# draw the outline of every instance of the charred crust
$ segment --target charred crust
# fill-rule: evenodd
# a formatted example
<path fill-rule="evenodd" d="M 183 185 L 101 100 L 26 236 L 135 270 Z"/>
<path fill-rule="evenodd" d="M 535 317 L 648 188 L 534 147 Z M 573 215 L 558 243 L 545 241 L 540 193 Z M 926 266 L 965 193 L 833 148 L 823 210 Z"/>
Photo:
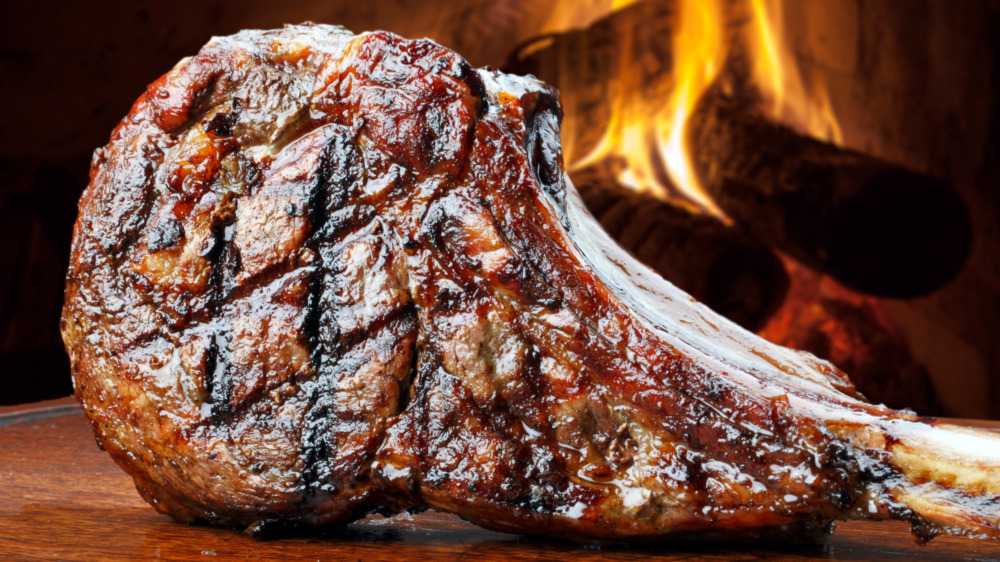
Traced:
<path fill-rule="evenodd" d="M 187 122 L 179 129 L 183 131 L 191 128 L 194 124 L 203 119 L 204 115 L 214 108 L 211 104 L 216 93 L 222 73 L 215 70 L 204 85 L 194 93 L 190 107 Z"/>
<path fill-rule="evenodd" d="M 562 108 L 557 97 L 548 92 L 528 94 L 522 98 L 523 107 L 529 108 L 525 113 L 525 125 L 526 129 L 525 144 L 529 165 L 534 177 L 541 187 L 543 192 L 549 197 L 564 227 L 568 227 L 566 212 L 566 196 L 565 192 L 563 158 L 559 134 L 562 115 Z"/>
<path fill-rule="evenodd" d="M 238 121 L 243 108 L 242 101 L 238 98 L 234 98 L 231 103 L 231 110 L 224 112 L 218 112 L 210 118 L 204 126 L 207 131 L 218 137 L 228 137 L 232 135 L 234 127 Z"/>
<path fill-rule="evenodd" d="M 211 406 L 211 414 L 214 423 L 223 423 L 228 420 L 231 412 L 231 401 L 232 393 L 231 370 L 229 346 L 229 339 L 226 334 L 219 333 L 213 336 L 210 340 L 208 351 L 208 356 L 204 382 L 206 399 Z"/>

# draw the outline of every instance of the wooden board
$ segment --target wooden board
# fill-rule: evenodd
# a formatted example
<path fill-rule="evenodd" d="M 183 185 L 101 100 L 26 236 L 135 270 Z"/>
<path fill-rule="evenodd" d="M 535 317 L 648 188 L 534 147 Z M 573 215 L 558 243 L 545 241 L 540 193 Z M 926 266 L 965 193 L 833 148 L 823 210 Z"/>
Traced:
<path fill-rule="evenodd" d="M 1000 544 L 943 536 L 922 547 L 914 543 L 904 523 L 841 523 L 825 543 L 811 545 L 670 543 L 632 547 L 585 547 L 566 542 L 521 537 L 486 531 L 447 514 L 432 512 L 389 519 L 372 517 L 344 528 L 318 535 L 262 540 L 231 530 L 179 524 L 149 507 L 136 493 L 130 479 L 97 446 L 83 413 L 71 398 L 35 405 L 0 408 L 0 558 L 80 560 L 113 559 L 223 560 L 228 559 L 397 560 L 501 559 L 506 560 L 619 560 L 676 559 L 735 560 L 785 559 L 790 560 L 847 559 L 1000 560 Z M 1000 429 L 997 422 L 968 423 Z"/>

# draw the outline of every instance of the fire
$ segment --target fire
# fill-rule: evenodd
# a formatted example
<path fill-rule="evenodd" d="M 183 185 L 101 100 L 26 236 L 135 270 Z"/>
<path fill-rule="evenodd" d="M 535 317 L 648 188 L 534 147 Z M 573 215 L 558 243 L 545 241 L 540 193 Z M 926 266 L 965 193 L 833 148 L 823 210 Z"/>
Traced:
<path fill-rule="evenodd" d="M 687 0 L 677 2 L 676 25 L 670 38 L 673 58 L 671 83 L 660 89 L 643 83 L 642 58 L 649 55 L 624 48 L 617 55 L 622 72 L 610 101 L 610 120 L 602 138 L 585 156 L 577 157 L 569 153 L 571 171 L 600 164 L 611 170 L 622 185 L 728 220 L 701 184 L 691 162 L 692 149 L 687 139 L 687 125 L 701 97 L 725 70 L 733 28 L 747 41 L 754 84 L 760 92 L 762 107 L 771 118 L 821 140 L 841 144 L 842 134 L 826 89 L 819 83 L 806 84 L 790 49 L 785 31 L 781 0 L 745 0 L 741 3 L 721 0 Z"/>
<path fill-rule="evenodd" d="M 814 82 L 807 89 L 794 57 L 789 49 L 784 24 L 782 0 L 750 0 L 753 19 L 753 66 L 755 82 L 766 102 L 771 117 L 815 138 L 836 144 L 843 144 L 842 132 L 832 107 L 827 90 L 823 84 Z"/>
<path fill-rule="evenodd" d="M 665 199 L 675 199 L 717 216 L 723 215 L 700 184 L 691 164 L 686 138 L 686 125 L 701 95 L 713 82 L 723 65 L 726 51 L 722 25 L 722 10 L 719 0 L 682 3 L 679 7 L 678 22 L 673 39 L 673 86 L 669 99 L 646 99 L 636 93 L 644 90 L 643 85 L 628 82 L 638 79 L 640 72 L 625 76 L 605 136 L 589 154 L 573 162 L 573 168 L 582 168 L 610 158 L 622 162 L 617 179 L 624 185 L 640 191 L 651 192 Z M 631 53 L 622 53 L 626 67 Z"/>
<path fill-rule="evenodd" d="M 661 153 L 671 179 L 681 192 L 709 212 L 716 215 L 723 215 L 700 184 L 691 163 L 686 135 L 686 125 L 702 94 L 711 85 L 723 64 L 725 55 L 725 46 L 721 24 L 723 20 L 719 4 L 715 0 L 707 2 L 690 2 L 683 5 L 680 15 L 680 23 L 675 43 L 675 65 L 674 70 L 677 82 L 672 98 L 668 104 L 671 109 L 669 121 L 669 132 L 665 144 L 661 144 Z"/>
<path fill-rule="evenodd" d="M 543 35 L 565 31 L 570 29 L 586 27 L 595 21 L 614 12 L 630 6 L 642 0 L 556 0 L 551 2 L 532 7 L 542 13 L 542 23 L 531 31 L 538 35 Z M 503 7 L 499 3 L 496 8 Z"/>

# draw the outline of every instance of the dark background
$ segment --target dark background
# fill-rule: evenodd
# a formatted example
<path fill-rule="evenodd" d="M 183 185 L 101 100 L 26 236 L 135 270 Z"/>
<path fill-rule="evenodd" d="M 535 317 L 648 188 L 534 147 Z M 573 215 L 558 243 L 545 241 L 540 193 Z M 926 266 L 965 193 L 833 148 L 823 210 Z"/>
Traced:
<path fill-rule="evenodd" d="M 183 57 L 192 55 L 213 35 L 226 35 L 245 28 L 268 28 L 305 21 L 341 24 L 352 30 L 388 29 L 409 37 L 429 36 L 460 52 L 474 64 L 502 64 L 514 47 L 535 34 L 586 25 L 602 14 L 597 0 L 577 2 L 480 1 L 466 0 L 447 4 L 410 0 L 372 0 L 368 2 L 264 1 L 234 2 L 186 1 L 176 2 L 19 3 L 5 8 L 0 23 L 0 282 L 0 405 L 67 395 L 72 392 L 68 361 L 57 329 L 77 199 L 87 182 L 91 151 L 106 143 L 111 131 L 146 87 Z M 901 60 L 914 60 L 912 72 L 921 73 L 927 52 L 937 53 L 947 66 L 976 68 L 975 99 L 955 103 L 964 114 L 941 117 L 943 123 L 979 122 L 986 134 L 968 138 L 959 125 L 897 140 L 897 145 L 930 146 L 954 160 L 967 154 L 971 198 L 986 193 L 980 200 L 1000 202 L 1000 2 L 992 1 L 874 0 L 875 10 L 859 10 L 862 0 L 825 0 L 809 6 L 835 6 L 837 13 L 888 13 L 887 44 Z M 994 382 L 1000 378 L 1000 349 L 996 349 L 1000 303 L 1000 264 L 1000 259 L 987 260 L 974 290 L 991 297 L 956 304 L 980 311 L 986 320 L 968 323 L 967 334 L 958 333 L 956 341 L 974 341 Z M 957 13 L 952 20 L 971 27 L 951 33 L 971 46 L 964 51 L 920 34 L 934 25 L 941 10 Z M 990 232 L 1000 231 L 1000 206 L 970 205 Z M 914 123 L 935 112 L 916 96 L 913 109 L 906 110 Z M 937 92 L 965 88 L 966 84 L 949 85 L 929 75 L 927 90 Z M 888 98 L 883 109 L 859 104 L 854 113 L 888 111 L 900 106 Z M 1000 255 L 1000 247 L 977 239 L 975 252 Z M 946 157 L 935 173 L 953 174 Z M 963 366 L 956 366 L 954 384 L 962 384 Z M 871 64 L 870 54 L 858 54 L 859 65 Z M 858 29 L 886 26 L 862 21 Z M 947 345 L 939 354 L 947 364 Z M 911 23 L 906 13 L 924 19 Z M 952 306 L 951 301 L 941 301 L 940 308 Z"/>

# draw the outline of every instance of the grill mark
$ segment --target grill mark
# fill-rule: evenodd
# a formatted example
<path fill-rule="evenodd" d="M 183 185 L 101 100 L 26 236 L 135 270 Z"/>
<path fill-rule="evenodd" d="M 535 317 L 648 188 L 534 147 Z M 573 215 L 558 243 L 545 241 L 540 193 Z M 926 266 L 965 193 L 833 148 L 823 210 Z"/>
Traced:
<path fill-rule="evenodd" d="M 320 198 L 318 192 L 310 205 L 313 235 L 308 243 L 315 251 L 320 243 L 331 241 L 335 236 L 338 240 L 343 238 L 345 226 L 367 223 L 375 216 L 375 209 L 368 205 L 355 204 L 347 207 L 348 199 L 356 190 L 363 175 L 356 143 L 360 125 L 353 129 L 344 129 L 345 134 L 335 135 L 327 144 L 320 159 L 319 176 L 327 187 Z M 345 209 L 349 216 L 343 216 Z"/>
<path fill-rule="evenodd" d="M 232 219 L 225 222 L 216 217 L 213 220 L 212 234 L 214 238 L 212 248 L 205 257 L 210 264 L 211 270 L 208 282 L 208 304 L 209 318 L 218 319 L 213 321 L 216 327 L 211 336 L 206 359 L 206 368 L 204 376 L 204 395 L 210 406 L 210 417 L 212 422 L 219 423 L 227 421 L 231 416 L 232 379 L 231 356 L 230 357 L 231 321 L 223 314 L 228 293 L 235 282 L 233 268 L 238 264 L 235 250 L 231 242 L 233 230 Z"/>
<path fill-rule="evenodd" d="M 240 98 L 234 97 L 230 104 L 232 108 L 228 111 L 218 111 L 203 127 L 217 137 L 227 137 L 232 136 L 234 127 L 238 122 L 240 116 L 243 110 L 243 104 Z M 221 108 L 226 104 L 220 104 Z"/>
<path fill-rule="evenodd" d="M 336 373 L 332 368 L 344 351 L 334 344 L 338 334 L 324 334 L 322 302 L 324 289 L 334 276 L 328 261 L 328 254 L 319 247 L 334 240 L 339 243 L 354 231 L 367 225 L 367 221 L 352 222 L 353 228 L 336 219 L 335 212 L 343 208 L 358 181 L 357 152 L 354 143 L 357 133 L 355 128 L 350 134 L 335 134 L 327 143 L 320 156 L 316 187 L 311 194 L 308 205 L 313 233 L 305 244 L 319 256 L 317 270 L 310 285 L 309 301 L 303 328 L 311 362 L 315 367 L 315 380 L 309 382 L 307 393 L 309 408 L 305 415 L 300 451 L 303 462 L 301 481 L 304 490 L 303 501 L 307 501 L 321 493 L 333 494 L 337 491 L 331 481 L 330 450 L 327 438 L 330 432 L 330 419 L 336 382 Z"/>
<path fill-rule="evenodd" d="M 106 190 L 117 189 L 139 189 L 142 193 L 141 199 L 133 209 L 128 209 L 128 201 L 117 200 L 114 207 L 125 207 L 128 212 L 119 214 L 126 222 L 118 235 L 106 232 L 99 232 L 92 238 L 104 254 L 109 257 L 114 268 L 128 267 L 130 257 L 127 250 L 137 244 L 141 237 L 143 231 L 152 217 L 154 205 L 159 202 L 154 174 L 162 163 L 164 151 L 154 139 L 150 138 L 148 143 L 143 147 L 141 156 L 143 169 L 140 183 L 134 188 L 128 187 L 133 182 L 110 182 L 102 187 Z M 129 220 L 124 218 L 130 214 L 136 218 Z"/>
<path fill-rule="evenodd" d="M 328 386 L 328 377 L 320 375 L 309 387 L 306 394 L 309 407 L 304 417 L 304 426 L 300 454 L 303 460 L 303 467 L 301 475 L 301 482 L 303 489 L 303 501 L 307 502 L 321 492 L 336 493 L 335 489 L 323 486 L 324 482 L 329 480 L 329 464 L 330 452 L 325 438 L 329 431 L 329 419 L 327 414 L 331 408 L 332 394 Z"/>
<path fill-rule="evenodd" d="M 227 420 L 232 412 L 231 404 L 232 388 L 229 342 L 229 329 L 213 335 L 210 341 L 205 377 L 205 391 L 211 405 L 211 413 L 213 421 L 220 422 Z"/>
<path fill-rule="evenodd" d="M 302 267 L 290 259 L 285 260 L 257 273 L 246 280 L 238 284 L 233 281 L 223 292 L 223 302 L 230 303 L 250 297 L 260 289 L 268 286 L 278 279 Z M 235 264 L 230 268 L 234 271 L 240 269 Z M 233 251 L 234 258 L 238 258 Z M 231 263 L 236 264 L 235 260 Z"/>
<path fill-rule="evenodd" d="M 344 135 L 335 133 L 326 143 L 321 152 L 318 165 L 316 181 L 309 195 L 307 203 L 310 214 L 311 230 L 315 233 L 323 232 L 330 205 L 339 209 L 346 201 L 346 190 L 347 171 L 335 175 L 337 171 L 348 166 L 351 152 L 345 143 Z M 318 240 L 309 240 L 315 245 Z M 323 208 L 318 204 L 323 201 Z"/>
<path fill-rule="evenodd" d="M 208 256 L 212 269 L 210 280 L 209 316 L 213 318 L 226 318 L 222 313 L 226 303 L 248 297 L 260 288 L 295 269 L 297 265 L 287 260 L 266 269 L 237 285 L 235 279 L 239 256 L 232 244 L 232 226 L 235 216 L 223 228 L 215 227 L 216 242 L 212 253 Z M 349 183 L 350 175 L 337 171 L 348 167 L 353 152 L 347 142 L 354 136 L 335 134 L 321 152 L 316 179 L 306 203 L 310 213 L 312 235 L 305 246 L 315 250 L 321 239 L 314 234 L 324 231 L 330 214 L 326 209 L 343 205 L 347 197 L 348 189 L 330 189 L 332 182 L 339 187 Z M 231 403 L 233 388 L 230 355 L 231 321 L 224 319 L 210 342 L 205 377 L 205 396 L 211 403 L 212 420 L 217 423 L 224 422 L 257 403 L 270 387 L 253 394 L 234 407 Z M 314 365 L 319 365 L 319 326 L 320 314 L 317 295 L 321 292 L 325 269 L 321 264 L 310 286 L 310 293 L 303 324 L 304 342 Z M 318 461 L 317 455 L 306 455 L 307 459 Z M 310 403 L 317 402 L 315 396 Z"/>
<path fill-rule="evenodd" d="M 313 296 L 317 310 L 313 313 L 310 328 L 314 338 L 313 364 L 317 366 L 316 379 L 310 383 L 308 391 L 309 409 L 305 417 L 306 424 L 302 441 L 301 454 L 305 465 L 302 478 L 306 491 L 306 501 L 318 494 L 332 494 L 338 492 L 338 486 L 350 486 L 365 478 L 360 474 L 338 479 L 338 469 L 333 465 L 338 444 L 333 440 L 336 424 L 351 419 L 350 412 L 338 412 L 335 399 L 340 381 L 345 374 L 357 368 L 357 359 L 347 359 L 354 349 L 387 330 L 393 330 L 395 323 L 410 316 L 416 317 L 415 305 L 411 302 L 389 308 L 359 328 L 344 333 L 332 319 L 337 310 L 336 300 L 322 296 L 336 287 L 338 273 L 330 266 L 340 254 L 342 243 L 359 231 L 371 228 L 371 223 L 361 223 L 341 232 L 336 241 L 321 248 L 322 274 L 318 275 L 313 286 Z M 377 449 L 384 434 L 371 450 Z M 407 385 L 407 381 L 400 381 L 401 388 Z M 385 250 L 394 255 L 394 248 Z M 383 242 L 392 245 L 383 237 Z M 407 402 L 409 393 L 405 392 Z"/>
<path fill-rule="evenodd" d="M 389 310 L 384 314 L 377 317 L 364 327 L 350 332 L 340 332 L 338 329 L 339 339 L 337 347 L 338 354 L 342 355 L 346 355 L 358 345 L 366 341 L 371 338 L 372 334 L 380 332 L 388 328 L 391 323 L 411 312 L 415 315 L 416 309 L 412 302 L 406 305 L 393 308 Z"/>
<path fill-rule="evenodd" d="M 301 439 L 300 452 L 303 462 L 301 481 L 304 491 L 303 497 L 307 502 L 310 495 L 316 493 L 315 485 L 320 479 L 320 463 L 329 456 L 322 425 L 323 417 L 315 415 L 318 407 L 321 413 L 326 408 L 319 404 L 322 397 L 323 384 L 321 367 L 324 347 L 320 334 L 322 312 L 319 305 L 320 297 L 327 272 L 321 261 L 321 265 L 317 269 L 310 284 L 306 315 L 303 324 L 303 328 L 311 364 L 316 366 L 315 379 L 303 384 L 308 387 L 306 394 L 309 407 L 305 414 Z M 296 384 L 295 376 L 290 383 Z"/>

